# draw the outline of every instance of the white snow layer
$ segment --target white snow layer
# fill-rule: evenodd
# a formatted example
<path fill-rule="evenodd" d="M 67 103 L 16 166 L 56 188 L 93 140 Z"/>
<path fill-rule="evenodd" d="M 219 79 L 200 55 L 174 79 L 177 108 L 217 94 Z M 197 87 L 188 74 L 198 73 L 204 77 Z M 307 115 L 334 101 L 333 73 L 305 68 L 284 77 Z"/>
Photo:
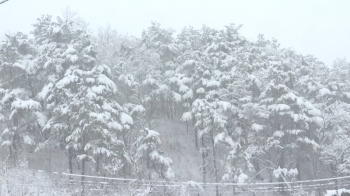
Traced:
<path fill-rule="evenodd" d="M 121 112 L 120 119 L 122 124 L 133 124 L 133 120 L 132 117 L 127 114 L 123 112 L 122 114 Z"/>
<path fill-rule="evenodd" d="M 325 196 L 339 196 L 343 194 L 344 193 L 349 193 L 350 195 L 350 190 L 344 189 L 340 189 L 336 190 L 327 190 L 327 194 L 326 192 Z"/>
<path fill-rule="evenodd" d="M 187 112 L 183 113 L 181 120 L 183 121 L 187 121 L 192 119 L 192 115 L 191 112 Z"/>

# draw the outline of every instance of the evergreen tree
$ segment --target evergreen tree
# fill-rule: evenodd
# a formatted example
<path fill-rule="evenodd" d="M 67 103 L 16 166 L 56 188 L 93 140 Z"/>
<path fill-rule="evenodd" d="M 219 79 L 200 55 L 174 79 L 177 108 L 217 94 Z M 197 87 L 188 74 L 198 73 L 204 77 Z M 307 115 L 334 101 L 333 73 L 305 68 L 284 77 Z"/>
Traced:
<path fill-rule="evenodd" d="M 38 68 L 36 61 L 32 56 L 36 54 L 32 42 L 23 33 L 18 33 L 11 36 L 7 35 L 5 40 L 1 43 L 0 50 L 0 56 L 2 57 L 0 61 L 0 72 L 1 76 L 0 83 L 0 96 L 1 98 L 0 111 L 3 117 L 2 122 L 7 126 L 2 132 L 2 142 L 1 146 L 8 146 L 9 152 L 15 166 L 18 164 L 18 156 L 21 151 L 37 144 L 40 134 L 38 126 L 42 125 L 42 115 L 40 112 L 41 106 L 39 102 L 35 100 L 35 97 L 39 87 L 39 82 L 35 76 Z"/>

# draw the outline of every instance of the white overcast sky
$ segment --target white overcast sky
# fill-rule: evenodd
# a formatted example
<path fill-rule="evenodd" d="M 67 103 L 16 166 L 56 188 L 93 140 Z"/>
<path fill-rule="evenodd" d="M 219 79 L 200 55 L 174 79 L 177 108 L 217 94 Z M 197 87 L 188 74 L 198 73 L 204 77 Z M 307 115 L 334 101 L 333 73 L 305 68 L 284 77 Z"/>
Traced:
<path fill-rule="evenodd" d="M 258 34 L 264 34 L 266 38 L 277 38 L 283 47 L 289 47 L 303 54 L 312 54 L 327 64 L 331 64 L 336 57 L 350 59 L 350 0 L 251 0 L 10 0 L 0 5 L 0 33 L 21 31 L 27 33 L 33 28 L 31 26 L 41 14 L 48 14 L 56 16 L 61 14 L 62 9 L 69 6 L 71 10 L 76 12 L 90 24 L 90 28 L 95 29 L 109 25 L 121 32 L 140 37 L 143 29 L 147 28 L 152 21 L 157 21 L 165 28 L 172 28 L 179 32 L 184 26 L 191 25 L 199 29 L 203 24 L 220 30 L 229 23 L 244 24 L 241 33 L 249 39 L 255 39 Z"/>

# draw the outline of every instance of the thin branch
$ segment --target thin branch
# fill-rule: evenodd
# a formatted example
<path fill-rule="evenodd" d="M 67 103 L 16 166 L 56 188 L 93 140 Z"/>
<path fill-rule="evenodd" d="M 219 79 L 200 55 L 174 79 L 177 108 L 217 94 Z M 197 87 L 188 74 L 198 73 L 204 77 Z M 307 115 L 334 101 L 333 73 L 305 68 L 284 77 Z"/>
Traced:
<path fill-rule="evenodd" d="M 267 169 L 271 169 L 269 168 L 268 168 L 264 166 L 263 165 L 264 168 L 258 172 L 257 172 L 255 176 L 251 177 L 250 180 L 252 180 L 253 179 L 265 170 Z"/>
<path fill-rule="evenodd" d="M 10 0 L 4 0 L 0 2 L 0 4 L 2 4 Z"/>

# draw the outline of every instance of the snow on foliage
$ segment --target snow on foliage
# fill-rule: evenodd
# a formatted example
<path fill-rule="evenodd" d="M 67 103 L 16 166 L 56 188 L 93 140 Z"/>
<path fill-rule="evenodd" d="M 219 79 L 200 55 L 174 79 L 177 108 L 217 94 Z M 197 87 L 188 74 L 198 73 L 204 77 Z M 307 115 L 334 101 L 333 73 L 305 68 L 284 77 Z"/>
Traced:
<path fill-rule="evenodd" d="M 1 144 L 1 146 L 11 146 L 12 144 L 12 142 L 10 141 L 3 141 Z"/>
<path fill-rule="evenodd" d="M 44 127 L 46 124 L 48 120 L 46 116 L 42 113 L 38 111 L 36 111 L 35 114 L 36 115 L 38 124 L 42 127 Z"/>
<path fill-rule="evenodd" d="M 37 93 L 39 94 L 37 95 L 40 100 L 44 100 L 52 89 L 53 85 L 54 84 L 50 83 L 46 85 L 42 88 L 41 92 Z"/>
<path fill-rule="evenodd" d="M 3 105 L 8 102 L 12 100 L 16 97 L 24 97 L 27 93 L 25 89 L 19 88 L 15 88 L 17 89 L 14 89 L 8 93 L 5 93 L 5 94 L 2 99 L 2 103 Z"/>
<path fill-rule="evenodd" d="M 117 122 L 108 122 L 107 126 L 109 127 L 107 128 L 119 130 L 123 130 L 123 126 Z"/>
<path fill-rule="evenodd" d="M 260 124 L 253 123 L 251 127 L 252 129 L 253 130 L 258 132 L 263 130 L 264 126 L 263 128 L 263 125 L 258 125 Z"/>
<path fill-rule="evenodd" d="M 282 168 L 279 167 L 273 171 L 273 176 L 274 174 L 275 178 L 279 178 L 281 176 L 296 177 L 294 176 L 298 175 L 298 170 L 296 168 L 292 169 Z"/>
<path fill-rule="evenodd" d="M 181 85 L 179 88 L 179 92 L 183 93 L 188 91 L 189 89 L 189 87 L 185 85 Z"/>
<path fill-rule="evenodd" d="M 16 100 L 12 102 L 11 107 L 11 109 L 20 109 L 37 110 L 41 108 L 41 107 L 40 103 L 31 99 L 27 100 L 23 100 L 17 99 Z"/>
<path fill-rule="evenodd" d="M 25 55 L 22 59 L 13 64 L 13 66 L 19 67 L 20 68 L 26 72 L 28 74 L 35 74 L 37 70 L 38 66 L 36 60 L 34 60 L 32 59 L 32 55 Z"/>
<path fill-rule="evenodd" d="M 273 111 L 283 111 L 290 110 L 290 106 L 285 104 L 271 104 L 273 105 L 269 105 L 268 108 L 269 109 Z"/>
<path fill-rule="evenodd" d="M 132 117 L 127 114 L 123 112 L 120 114 L 120 120 L 122 124 L 133 124 L 133 120 Z"/>
<path fill-rule="evenodd" d="M 26 135 L 24 135 L 23 138 L 24 143 L 30 145 L 34 145 L 35 143 L 35 142 L 30 136 Z"/>
<path fill-rule="evenodd" d="M 147 161 L 147 165 L 145 166 L 148 171 L 148 172 L 154 172 L 158 174 L 163 178 L 168 179 L 175 178 L 174 173 L 171 168 L 172 161 L 170 158 L 163 156 L 161 151 L 160 150 L 160 146 L 161 142 L 159 137 L 159 133 L 155 131 L 145 128 L 145 129 L 141 131 L 141 135 L 136 141 L 134 145 L 138 146 L 137 147 L 137 150 L 138 160 L 142 159 Z M 153 171 L 150 167 L 151 163 L 154 167 Z"/>
<path fill-rule="evenodd" d="M 205 93 L 205 89 L 201 87 L 202 88 L 197 89 L 196 92 L 196 93 L 201 94 Z"/>
<path fill-rule="evenodd" d="M 319 97 L 323 97 L 323 96 L 331 94 L 331 91 L 330 90 L 326 88 L 323 88 L 319 90 L 319 94 L 318 95 Z"/>
<path fill-rule="evenodd" d="M 246 182 L 249 178 L 246 174 L 242 173 L 234 180 L 239 184 L 242 184 Z"/>
<path fill-rule="evenodd" d="M 65 75 L 65 77 L 58 81 L 55 85 L 57 88 L 61 89 L 65 87 L 70 84 L 78 81 L 78 76 L 76 76 L 70 69 Z"/>
<path fill-rule="evenodd" d="M 97 83 L 100 84 L 102 84 L 112 91 L 113 93 L 117 92 L 117 87 L 115 83 L 109 78 L 105 75 L 103 74 L 99 74 L 97 79 Z"/>
<path fill-rule="evenodd" d="M 273 135 L 274 136 L 278 138 L 282 138 L 284 136 L 284 132 L 280 131 L 275 131 Z"/>
<path fill-rule="evenodd" d="M 192 115 L 191 112 L 187 112 L 183 113 L 183 114 L 181 118 L 182 121 L 188 121 L 192 119 Z"/>
<path fill-rule="evenodd" d="M 139 114 L 144 112 L 145 110 L 145 108 L 141 105 L 134 105 L 130 112 L 131 115 L 135 114 L 133 113 L 138 113 Z"/>
<path fill-rule="evenodd" d="M 208 87 L 220 87 L 220 85 L 221 85 L 219 81 L 212 80 L 208 81 L 209 80 L 203 80 L 203 86 Z"/>

